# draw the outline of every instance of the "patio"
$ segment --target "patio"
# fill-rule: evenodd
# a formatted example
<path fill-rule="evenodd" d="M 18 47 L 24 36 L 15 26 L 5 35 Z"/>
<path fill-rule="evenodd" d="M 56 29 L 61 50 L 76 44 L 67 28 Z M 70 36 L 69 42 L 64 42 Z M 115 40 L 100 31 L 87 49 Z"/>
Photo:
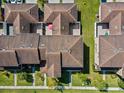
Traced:
<path fill-rule="evenodd" d="M 80 31 L 81 33 L 80 28 L 81 30 L 80 26 L 80 22 L 76 22 L 78 23 L 70 23 L 69 29 L 69 31 L 70 29 L 69 34 L 74 35 L 81 35 Z"/>

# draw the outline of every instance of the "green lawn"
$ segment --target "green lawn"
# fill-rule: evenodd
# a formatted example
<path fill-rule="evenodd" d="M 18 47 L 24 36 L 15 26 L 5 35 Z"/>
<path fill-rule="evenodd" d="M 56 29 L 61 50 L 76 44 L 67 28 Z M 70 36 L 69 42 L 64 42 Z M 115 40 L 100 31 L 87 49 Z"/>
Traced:
<path fill-rule="evenodd" d="M 13 73 L 9 72 L 9 76 L 6 75 L 6 72 L 2 71 L 0 71 L 0 86 L 10 86 L 14 85 L 14 78 Z"/>
<path fill-rule="evenodd" d="M 60 92 L 56 90 L 0 90 L 0 93 L 61 93 L 63 92 Z M 106 92 L 92 91 L 84 90 L 64 90 L 63 93 L 102 93 L 106 93 Z M 108 93 L 123 93 L 123 91 L 110 91 L 112 92 L 107 92 Z"/>

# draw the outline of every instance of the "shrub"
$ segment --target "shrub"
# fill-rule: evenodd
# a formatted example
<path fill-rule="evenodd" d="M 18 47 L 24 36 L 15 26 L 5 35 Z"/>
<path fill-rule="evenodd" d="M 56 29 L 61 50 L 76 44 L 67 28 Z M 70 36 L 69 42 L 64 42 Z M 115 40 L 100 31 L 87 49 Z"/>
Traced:
<path fill-rule="evenodd" d="M 116 74 L 112 74 L 111 77 L 113 79 L 117 78 Z"/>
<path fill-rule="evenodd" d="M 38 7 L 42 10 L 44 6 L 44 0 L 37 0 Z"/>
<path fill-rule="evenodd" d="M 118 79 L 118 85 L 119 87 L 124 89 L 124 80 L 120 79 Z"/>
<path fill-rule="evenodd" d="M 44 77 L 41 72 L 37 72 L 36 74 L 39 78 L 40 77 L 41 80 L 44 81 Z"/>
<path fill-rule="evenodd" d="M 27 73 L 25 72 L 21 72 L 18 77 L 19 77 L 20 80 L 25 80 L 27 77 Z"/>
<path fill-rule="evenodd" d="M 10 76 L 10 72 L 6 71 L 5 70 L 2 74 L 6 76 L 8 79 Z"/>
<path fill-rule="evenodd" d="M 29 73 L 27 73 L 26 81 L 29 82 L 33 82 L 33 76 Z"/>
<path fill-rule="evenodd" d="M 84 81 L 84 85 L 90 85 L 91 84 L 91 80 L 92 79 L 88 78 Z"/>
<path fill-rule="evenodd" d="M 101 91 L 107 90 L 108 89 L 108 85 L 104 80 L 100 79 L 96 79 L 95 81 L 94 79 L 94 84 L 96 88 L 97 88 Z"/>
<path fill-rule="evenodd" d="M 7 0 L 2 0 L 2 5 L 5 5 L 6 1 Z"/>
<path fill-rule="evenodd" d="M 50 87 L 57 86 L 59 81 L 57 80 L 59 79 L 53 78 L 48 78 L 48 86 Z"/>
<path fill-rule="evenodd" d="M 90 85 L 91 83 L 91 79 L 87 77 L 87 75 L 80 74 L 82 75 L 78 74 L 79 79 L 80 78 L 84 85 Z"/>
<path fill-rule="evenodd" d="M 22 72 L 19 74 L 19 79 L 22 80 L 26 80 L 28 82 L 32 82 L 33 81 L 33 77 L 30 73 Z"/>

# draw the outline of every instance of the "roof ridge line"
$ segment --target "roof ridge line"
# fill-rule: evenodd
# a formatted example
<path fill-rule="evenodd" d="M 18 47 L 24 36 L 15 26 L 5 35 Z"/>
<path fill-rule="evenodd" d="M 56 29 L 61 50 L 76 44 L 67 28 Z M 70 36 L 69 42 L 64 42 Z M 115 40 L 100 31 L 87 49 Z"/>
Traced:
<path fill-rule="evenodd" d="M 33 3 L 32 6 L 26 9 L 24 12 L 26 12 L 35 6 Z"/>
<path fill-rule="evenodd" d="M 74 17 L 69 13 L 69 9 L 70 10 L 77 4 L 73 4 L 66 12 L 72 17 L 72 19 L 76 21 Z"/>
<path fill-rule="evenodd" d="M 108 62 L 108 61 L 114 57 L 118 54 L 120 53 L 117 53 L 115 54 L 110 57 L 109 58 L 108 60 L 100 65 L 101 66 Z"/>
<path fill-rule="evenodd" d="M 73 56 L 69 53 L 68 53 L 71 57 L 72 59 L 76 61 L 76 63 L 78 63 L 81 67 L 82 65 L 83 64 L 79 64 L 81 63 Z"/>
<path fill-rule="evenodd" d="M 113 48 L 118 49 L 115 47 L 110 43 L 106 40 L 102 38 L 101 39 L 103 40 Z"/>
<path fill-rule="evenodd" d="M 71 4 L 73 5 L 68 9 L 65 11 L 67 12 L 75 6 L 75 4 Z"/>
<path fill-rule="evenodd" d="M 48 19 L 44 19 L 47 21 L 50 16 L 55 14 L 52 13 L 54 13 L 50 8 L 48 5 L 49 4 L 45 4 L 46 7 L 50 10 L 51 14 L 48 14 L 50 15 L 46 18 Z"/>
<path fill-rule="evenodd" d="M 9 13 L 6 18 L 6 20 L 9 16 L 11 12 L 11 11 L 8 6 L 7 4 L 5 5 L 9 11 Z"/>
<path fill-rule="evenodd" d="M 37 19 L 36 19 L 28 13 L 26 11 L 26 14 L 32 18 L 34 22 L 35 20 L 36 24 L 38 22 Z"/>
<path fill-rule="evenodd" d="M 71 49 L 81 38 L 81 37 L 80 35 L 77 39 L 78 40 L 74 40 L 76 41 L 68 48 Z"/>

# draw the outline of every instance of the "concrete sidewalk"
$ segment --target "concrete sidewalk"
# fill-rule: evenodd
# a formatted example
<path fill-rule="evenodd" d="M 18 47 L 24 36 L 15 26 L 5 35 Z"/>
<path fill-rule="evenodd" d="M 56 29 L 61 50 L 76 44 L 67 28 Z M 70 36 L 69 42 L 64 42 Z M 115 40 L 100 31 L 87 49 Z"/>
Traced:
<path fill-rule="evenodd" d="M 54 89 L 57 87 L 52 87 L 52 88 L 45 86 L 0 86 L 0 89 Z M 67 86 L 64 86 L 64 89 L 69 89 L 82 90 L 99 90 L 97 88 L 93 87 L 87 87 L 75 86 L 71 87 Z M 108 91 L 124 91 L 123 89 L 115 87 L 112 87 L 108 88 Z M 61 86 L 60 85 L 60 87 L 61 87 Z"/>

